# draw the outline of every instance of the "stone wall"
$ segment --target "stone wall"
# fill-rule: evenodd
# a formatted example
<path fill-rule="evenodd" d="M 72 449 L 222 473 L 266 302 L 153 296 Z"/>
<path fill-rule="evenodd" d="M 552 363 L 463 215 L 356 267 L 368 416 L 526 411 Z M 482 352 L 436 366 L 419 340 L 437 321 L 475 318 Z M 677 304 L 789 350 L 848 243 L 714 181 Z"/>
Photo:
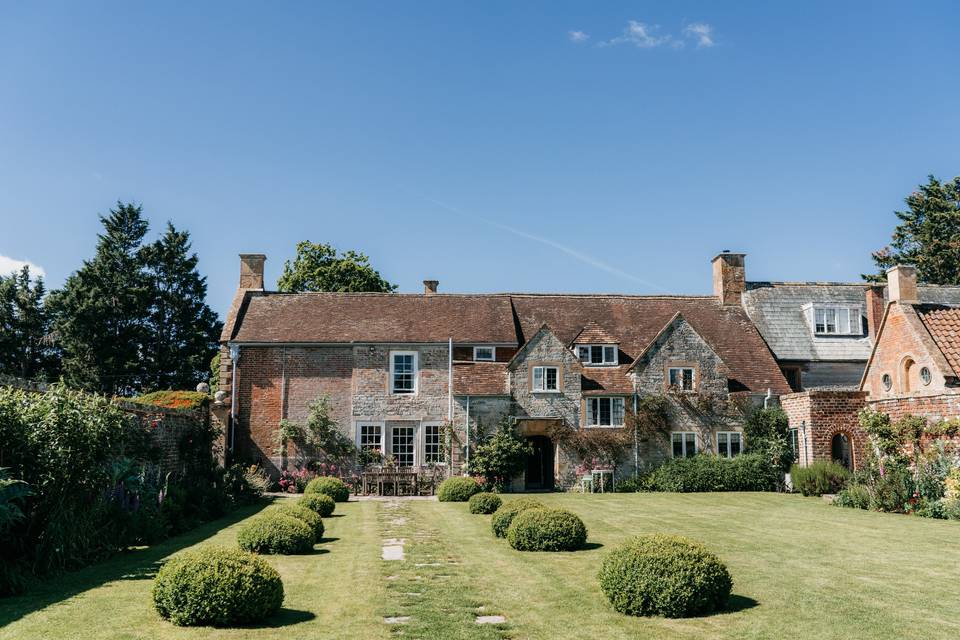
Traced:
<path fill-rule="evenodd" d="M 209 426 L 211 417 L 209 407 L 205 406 L 195 410 L 166 408 L 119 400 L 115 403 L 125 412 L 134 416 L 148 432 L 154 444 L 158 446 L 161 452 L 158 464 L 162 476 L 169 473 L 176 477 L 183 475 L 184 467 L 181 458 L 181 448 L 190 446 L 190 436 Z M 222 438 L 217 438 L 210 453 L 212 459 L 222 459 L 223 443 Z"/>
<path fill-rule="evenodd" d="M 581 365 L 570 350 L 552 333 L 542 329 L 530 342 L 517 360 L 511 365 L 510 376 L 510 389 L 513 395 L 517 415 L 528 417 L 560 418 L 573 428 L 579 428 L 581 409 Z M 560 387 L 559 392 L 536 392 L 532 390 L 532 367 L 540 365 L 559 367 L 559 375 Z"/>

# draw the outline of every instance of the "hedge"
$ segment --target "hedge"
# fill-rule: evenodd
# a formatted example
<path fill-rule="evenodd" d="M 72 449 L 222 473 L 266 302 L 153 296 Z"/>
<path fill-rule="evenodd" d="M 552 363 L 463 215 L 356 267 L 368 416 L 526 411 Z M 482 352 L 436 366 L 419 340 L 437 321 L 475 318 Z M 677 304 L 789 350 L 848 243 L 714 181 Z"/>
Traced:
<path fill-rule="evenodd" d="M 691 457 L 671 459 L 649 475 L 643 484 L 647 490 L 656 491 L 683 492 L 739 491 L 765 491 L 776 490 L 780 483 L 781 473 L 767 458 L 759 454 L 743 454 L 730 458 L 722 457 L 710 454 L 702 454 Z"/>
<path fill-rule="evenodd" d="M 328 495 L 336 502 L 345 502 L 349 500 L 349 489 L 345 483 L 337 477 L 329 476 L 321 476 L 314 479 L 307 483 L 304 493 L 309 494 L 317 493 Z"/>
<path fill-rule="evenodd" d="M 263 559 L 249 552 L 221 547 L 207 546 L 177 554 L 159 569 L 152 588 L 153 603 L 160 616 L 179 626 L 202 625 L 224 626 L 256 623 L 280 611 L 284 597 L 284 590 L 280 574 Z"/>
<path fill-rule="evenodd" d="M 681 536 L 654 534 L 634 538 L 604 557 L 598 576 L 601 588 L 616 611 L 633 616 L 661 615 L 672 618 L 686 617 L 705 614 L 725 607 L 732 588 L 732 580 L 724 564 L 702 544 Z"/>
<path fill-rule="evenodd" d="M 295 554 L 308 552 L 312 549 L 316 539 L 313 529 L 303 521 L 285 514 L 275 512 L 255 517 L 239 530 L 237 537 L 237 542 L 241 549 L 257 553 L 276 554 Z"/>
<path fill-rule="evenodd" d="M 495 512 L 491 520 L 491 527 L 495 536 L 501 538 L 505 538 L 509 528 L 515 516 L 523 511 L 530 509 L 542 509 L 547 507 L 541 502 L 531 498 L 521 498 L 506 503 Z"/>
<path fill-rule="evenodd" d="M 793 487 L 805 496 L 819 496 L 825 494 L 835 494 L 841 491 L 850 479 L 850 472 L 843 466 L 833 461 L 817 461 L 805 467 L 796 464 L 791 467 L 790 474 Z"/>
<path fill-rule="evenodd" d="M 469 506 L 469 510 L 471 514 L 493 514 L 502 504 L 502 499 L 497 494 L 486 492 L 477 493 L 470 497 L 468 502 Z"/>
<path fill-rule="evenodd" d="M 445 480 L 440 484 L 437 490 L 437 494 L 439 502 L 467 502 L 472 495 L 480 492 L 481 488 L 477 481 L 471 477 L 453 477 Z"/>
<path fill-rule="evenodd" d="M 582 548 L 587 538 L 587 531 L 583 522 L 575 513 L 562 509 L 541 509 L 536 508 L 524 510 L 515 516 L 508 530 L 507 539 L 513 549 L 521 551 L 572 551 Z"/>
<path fill-rule="evenodd" d="M 299 504 L 312 510 L 322 517 L 329 517 L 335 510 L 336 505 L 334 499 L 323 493 L 312 493 L 310 494 L 304 494 L 298 501 Z"/>

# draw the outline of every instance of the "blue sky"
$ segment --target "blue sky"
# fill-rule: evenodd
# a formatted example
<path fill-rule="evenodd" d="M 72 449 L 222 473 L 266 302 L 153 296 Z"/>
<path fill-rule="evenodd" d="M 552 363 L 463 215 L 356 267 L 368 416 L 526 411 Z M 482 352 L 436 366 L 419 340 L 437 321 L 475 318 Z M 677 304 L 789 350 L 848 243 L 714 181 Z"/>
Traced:
<path fill-rule="evenodd" d="M 210 304 L 223 314 L 237 282 L 239 252 L 265 252 L 271 284 L 301 238 L 362 250 L 401 291 L 420 291 L 423 278 L 439 278 L 442 291 L 568 291 L 706 293 L 710 287 L 709 259 L 722 248 L 746 252 L 749 279 L 852 280 L 871 267 L 869 253 L 887 242 L 903 197 L 930 173 L 945 177 L 960 174 L 960 85 L 954 78 L 960 47 L 955 30 L 960 14 L 957 2 L 645 2 L 350 2 L 329 3 L 0 3 L 0 256 L 39 264 L 54 287 L 94 251 L 97 218 L 118 199 L 141 202 L 156 234 L 168 219 L 190 231 L 210 287 Z"/>

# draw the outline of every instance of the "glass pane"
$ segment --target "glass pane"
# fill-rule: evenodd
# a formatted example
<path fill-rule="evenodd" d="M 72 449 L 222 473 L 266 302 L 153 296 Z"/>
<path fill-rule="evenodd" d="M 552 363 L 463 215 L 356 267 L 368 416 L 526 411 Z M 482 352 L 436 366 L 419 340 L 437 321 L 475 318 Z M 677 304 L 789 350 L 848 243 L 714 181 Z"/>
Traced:
<path fill-rule="evenodd" d="M 683 457 L 683 434 L 679 433 L 672 433 L 672 439 L 673 457 Z"/>
<path fill-rule="evenodd" d="M 672 388 L 678 386 L 678 384 L 680 373 L 679 369 L 669 369 L 669 384 Z"/>
<path fill-rule="evenodd" d="M 546 390 L 558 390 L 557 381 L 557 368 L 550 367 L 546 369 Z"/>
<path fill-rule="evenodd" d="M 533 371 L 533 388 L 536 390 L 543 390 L 544 388 L 543 377 L 544 369 L 541 367 L 535 367 Z"/>
<path fill-rule="evenodd" d="M 815 332 L 822 333 L 826 331 L 825 310 L 823 309 L 815 309 Z"/>
<path fill-rule="evenodd" d="M 578 347 L 579 358 L 581 362 L 589 362 L 590 354 L 590 347 L 585 346 Z"/>
<path fill-rule="evenodd" d="M 825 333 L 836 333 L 837 329 L 836 310 L 831 308 L 832 309 L 825 309 L 825 320 L 826 326 Z"/>
<path fill-rule="evenodd" d="M 404 427 L 393 427 L 391 435 L 391 453 L 397 466 L 412 466 L 414 462 L 414 427 L 402 426 Z"/>
<path fill-rule="evenodd" d="M 683 390 L 689 391 L 693 389 L 693 369 L 683 369 Z"/>
<path fill-rule="evenodd" d="M 696 437 L 695 433 L 689 432 L 685 434 L 685 455 L 690 458 L 696 454 Z"/>
<path fill-rule="evenodd" d="M 597 399 L 593 398 L 587 399 L 587 415 L 586 419 L 588 425 L 596 425 L 596 418 L 597 412 L 596 407 Z"/>
<path fill-rule="evenodd" d="M 591 364 L 601 364 L 603 361 L 603 351 L 602 347 L 598 346 L 591 346 Z"/>
<path fill-rule="evenodd" d="M 737 433 L 729 433 L 730 441 L 730 457 L 735 456 L 740 454 L 741 448 L 741 434 Z"/>
<path fill-rule="evenodd" d="M 853 335 L 862 335 L 862 318 L 861 313 L 859 309 L 850 309 L 850 316 L 851 322 L 850 333 Z"/>
<path fill-rule="evenodd" d="M 612 424 L 619 426 L 624 424 L 624 398 L 616 398 L 612 400 L 613 405 L 612 416 Z"/>
<path fill-rule="evenodd" d="M 599 425 L 608 426 L 611 424 L 611 404 L 609 398 L 602 398 L 598 400 L 599 408 Z"/>
<path fill-rule="evenodd" d="M 846 334 L 850 333 L 849 322 L 849 310 L 845 308 L 837 310 L 838 332 Z"/>
<path fill-rule="evenodd" d="M 437 463 L 442 461 L 441 450 L 440 425 L 426 425 L 424 435 L 424 460 L 428 463 Z"/>
<path fill-rule="evenodd" d="M 725 433 L 717 433 L 717 445 L 718 455 L 722 457 L 729 457 L 729 452 L 727 434 Z"/>
<path fill-rule="evenodd" d="M 604 347 L 604 363 L 616 363 L 616 358 L 615 347 Z"/>

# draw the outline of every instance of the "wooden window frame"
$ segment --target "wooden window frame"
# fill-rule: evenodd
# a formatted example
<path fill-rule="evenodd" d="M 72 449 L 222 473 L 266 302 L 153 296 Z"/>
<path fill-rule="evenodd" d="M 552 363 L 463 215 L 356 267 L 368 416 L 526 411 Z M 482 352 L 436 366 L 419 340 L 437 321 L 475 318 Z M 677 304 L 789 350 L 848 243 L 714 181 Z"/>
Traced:
<path fill-rule="evenodd" d="M 419 390 L 419 353 L 416 351 L 398 351 L 389 351 L 389 380 L 388 382 L 390 394 L 393 395 L 416 396 Z M 412 375 L 412 389 L 408 391 L 405 390 L 397 391 L 396 384 L 396 378 L 395 361 L 397 356 L 413 356 L 412 364 L 413 368 Z"/>
<path fill-rule="evenodd" d="M 529 387 L 531 393 L 540 394 L 558 394 L 562 392 L 563 388 L 563 383 L 562 368 L 559 364 L 539 363 L 531 363 L 528 370 L 529 376 Z M 535 369 L 544 369 L 543 380 L 546 387 L 546 369 L 556 369 L 556 377 L 557 389 L 537 389 L 534 384 L 535 378 Z"/>
<path fill-rule="evenodd" d="M 477 362 L 496 362 L 496 347 L 492 346 L 473 346 L 473 360 Z M 491 356 L 490 358 L 482 358 L 478 357 L 478 350 L 481 349 L 485 350 L 489 348 Z"/>

